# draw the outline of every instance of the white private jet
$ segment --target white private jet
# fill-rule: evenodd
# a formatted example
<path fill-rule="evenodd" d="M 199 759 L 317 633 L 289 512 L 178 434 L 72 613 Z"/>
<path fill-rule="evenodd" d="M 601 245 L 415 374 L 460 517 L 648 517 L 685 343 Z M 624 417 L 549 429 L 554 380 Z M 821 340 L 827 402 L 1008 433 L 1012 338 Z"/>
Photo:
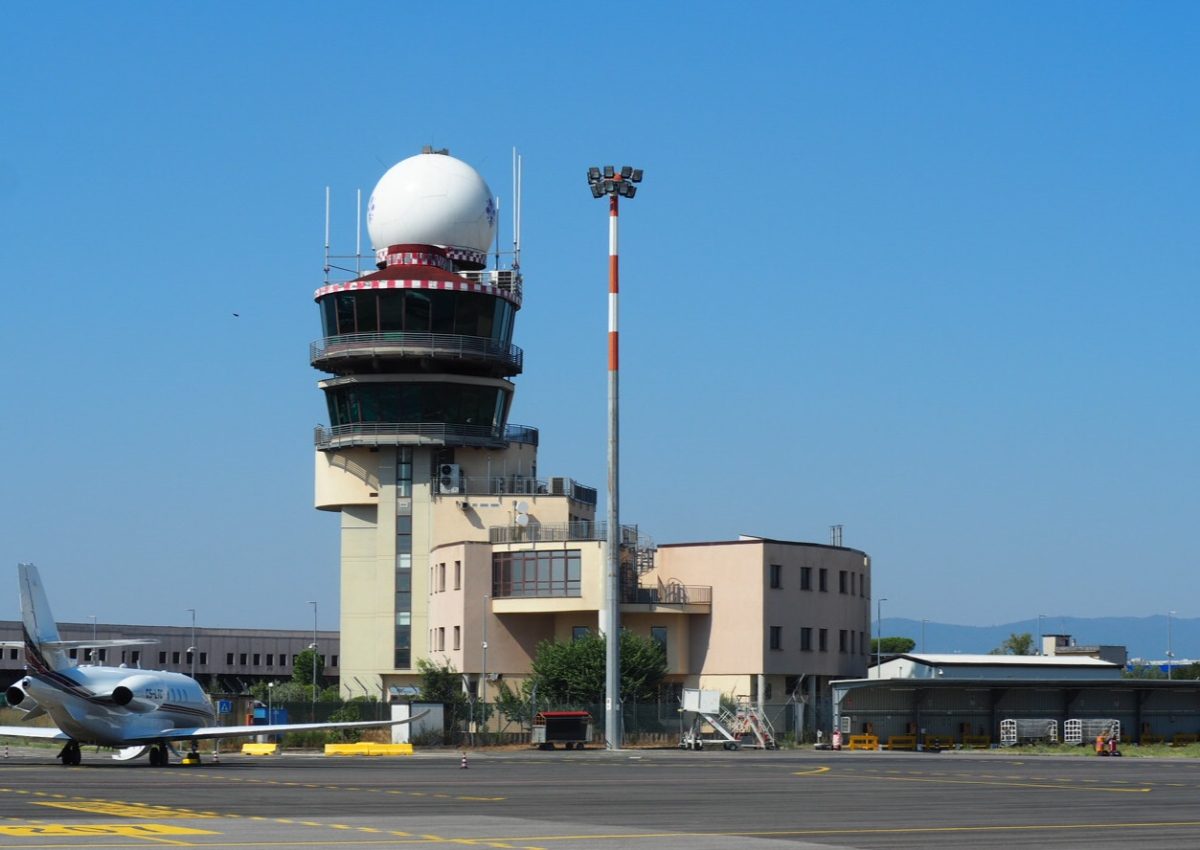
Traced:
<path fill-rule="evenodd" d="M 18 568 L 27 674 L 5 692 L 8 704 L 26 712 L 23 722 L 48 714 L 58 728 L 26 726 L 0 726 L 0 736 L 64 741 L 59 757 L 64 765 L 80 765 L 82 744 L 116 748 L 115 760 L 133 760 L 148 751 L 151 766 L 167 766 L 169 750 L 175 743 L 186 742 L 191 749 L 187 761 L 194 764 L 200 760 L 195 748 L 199 740 L 318 730 L 351 729 L 397 725 L 418 719 L 423 713 L 404 720 L 231 726 L 217 726 L 210 700 L 196 680 L 181 673 L 89 665 L 79 666 L 69 658 L 69 650 L 148 644 L 156 641 L 134 640 L 61 641 L 36 566 L 19 563 Z"/>

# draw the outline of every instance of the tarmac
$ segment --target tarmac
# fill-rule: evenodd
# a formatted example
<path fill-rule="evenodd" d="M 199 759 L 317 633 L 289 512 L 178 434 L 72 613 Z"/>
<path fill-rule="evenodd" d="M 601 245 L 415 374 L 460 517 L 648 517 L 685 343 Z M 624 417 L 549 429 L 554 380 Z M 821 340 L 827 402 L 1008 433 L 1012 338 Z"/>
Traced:
<path fill-rule="evenodd" d="M 229 755 L 194 766 L 151 767 L 144 761 L 113 763 L 105 754 L 85 750 L 81 767 L 62 767 L 48 750 L 14 749 L 0 761 L 0 848 L 102 848 L 162 846 L 216 848 L 478 847 L 558 850 L 764 848 L 1090 848 L 1137 846 L 1139 850 L 1200 846 L 1200 760 L 1023 756 L 1001 753 L 926 753 L 684 750 L 485 751 L 469 753 L 466 770 L 459 751 L 420 752 L 410 757 L 329 757 L 301 752 L 259 757 Z"/>

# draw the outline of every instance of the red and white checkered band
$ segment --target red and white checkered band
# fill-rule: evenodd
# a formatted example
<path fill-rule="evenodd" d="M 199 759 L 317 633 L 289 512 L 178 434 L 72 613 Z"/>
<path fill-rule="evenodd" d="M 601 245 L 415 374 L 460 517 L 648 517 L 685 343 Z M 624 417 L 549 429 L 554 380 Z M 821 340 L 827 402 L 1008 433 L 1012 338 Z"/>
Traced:
<path fill-rule="evenodd" d="M 505 299 L 518 306 L 522 303 L 519 294 L 490 285 L 466 281 L 408 280 L 357 280 L 327 285 L 316 290 L 313 300 L 318 300 L 326 295 L 345 292 L 385 289 L 409 289 L 471 292 L 484 294 Z"/>
<path fill-rule="evenodd" d="M 376 260 L 386 265 L 401 264 L 420 264 L 431 265 L 452 270 L 450 265 L 442 265 L 448 260 L 472 263 L 478 265 L 487 265 L 487 253 L 471 249 L 456 247 L 446 247 L 444 257 L 434 253 L 424 254 L 417 252 L 408 252 L 390 253 L 390 248 L 379 249 L 375 251 Z M 422 260 L 414 260 L 408 261 L 397 258 L 410 256 L 427 258 Z"/>
<path fill-rule="evenodd" d="M 448 257 L 437 253 L 409 251 L 389 253 L 385 251 L 376 251 L 377 261 L 384 263 L 385 266 L 400 265 L 422 265 L 436 267 L 448 271 L 454 271 L 453 263 Z"/>
<path fill-rule="evenodd" d="M 464 262 L 468 262 L 480 265 L 486 265 L 487 260 L 487 256 L 486 252 L 477 251 L 472 249 L 456 247 L 446 247 L 446 254 L 450 259 Z"/>

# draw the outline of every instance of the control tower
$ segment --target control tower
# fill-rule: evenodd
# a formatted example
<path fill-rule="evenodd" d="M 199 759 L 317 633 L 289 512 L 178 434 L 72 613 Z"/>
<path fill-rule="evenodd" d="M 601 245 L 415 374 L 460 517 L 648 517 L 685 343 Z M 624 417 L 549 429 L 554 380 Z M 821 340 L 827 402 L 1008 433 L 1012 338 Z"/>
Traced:
<path fill-rule="evenodd" d="M 437 590 L 429 552 L 448 541 L 488 543 L 491 528 L 593 520 L 596 493 L 567 479 L 537 479 L 537 430 L 507 422 L 515 388 L 511 379 L 522 371 L 523 351 L 512 344 L 515 319 L 522 302 L 522 279 L 516 257 L 505 267 L 488 268 L 488 251 L 496 236 L 498 204 L 484 179 L 470 166 L 445 152 L 428 149 L 389 168 L 369 196 L 367 223 L 378 269 L 345 282 L 326 284 L 316 291 L 323 336 L 310 346 L 310 365 L 328 375 L 317 383 L 326 399 L 330 425 L 316 428 L 315 505 L 320 509 L 341 512 L 341 668 L 344 693 L 353 682 L 383 690 L 414 683 L 418 659 L 431 657 L 434 631 L 429 622 L 429 595 Z M 480 568 L 471 585 L 490 593 L 490 566 Z M 475 600 L 470 627 L 482 628 Z M 454 591 L 465 587 L 461 573 L 450 580 Z"/>

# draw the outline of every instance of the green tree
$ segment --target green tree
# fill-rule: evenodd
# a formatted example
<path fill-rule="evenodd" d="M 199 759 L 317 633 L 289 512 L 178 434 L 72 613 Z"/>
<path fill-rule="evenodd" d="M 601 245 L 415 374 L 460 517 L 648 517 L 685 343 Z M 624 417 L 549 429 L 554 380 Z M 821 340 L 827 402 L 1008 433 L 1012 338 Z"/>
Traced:
<path fill-rule="evenodd" d="M 887 654 L 902 654 L 910 652 L 915 648 L 916 642 L 910 638 L 897 636 L 877 638 L 871 639 L 871 655 L 880 652 Z"/>
<path fill-rule="evenodd" d="M 1033 635 L 1027 633 L 1013 633 L 989 654 L 998 655 L 1032 655 L 1036 653 Z"/>
<path fill-rule="evenodd" d="M 603 636 L 590 635 L 576 640 L 568 641 L 547 640 L 539 644 L 531 670 L 530 687 L 536 687 L 540 703 L 561 705 L 587 705 L 602 702 L 605 694 L 606 641 Z M 650 702 L 656 698 L 667 668 L 664 649 L 658 642 L 627 630 L 622 630 L 620 639 L 621 667 L 621 698 L 623 702 Z"/>
<path fill-rule="evenodd" d="M 318 687 L 323 687 L 323 660 L 315 649 L 308 648 L 295 655 L 293 662 L 293 668 L 292 681 L 301 685 L 307 685 L 311 688 L 314 679 L 312 666 L 316 665 L 316 679 Z"/>
<path fill-rule="evenodd" d="M 423 658 L 418 660 L 418 671 L 421 677 L 419 698 L 421 702 L 440 703 L 444 706 L 443 719 L 444 725 L 443 734 L 447 736 L 454 727 L 470 716 L 470 701 L 464 692 L 461 675 L 449 662 L 439 665 Z"/>

